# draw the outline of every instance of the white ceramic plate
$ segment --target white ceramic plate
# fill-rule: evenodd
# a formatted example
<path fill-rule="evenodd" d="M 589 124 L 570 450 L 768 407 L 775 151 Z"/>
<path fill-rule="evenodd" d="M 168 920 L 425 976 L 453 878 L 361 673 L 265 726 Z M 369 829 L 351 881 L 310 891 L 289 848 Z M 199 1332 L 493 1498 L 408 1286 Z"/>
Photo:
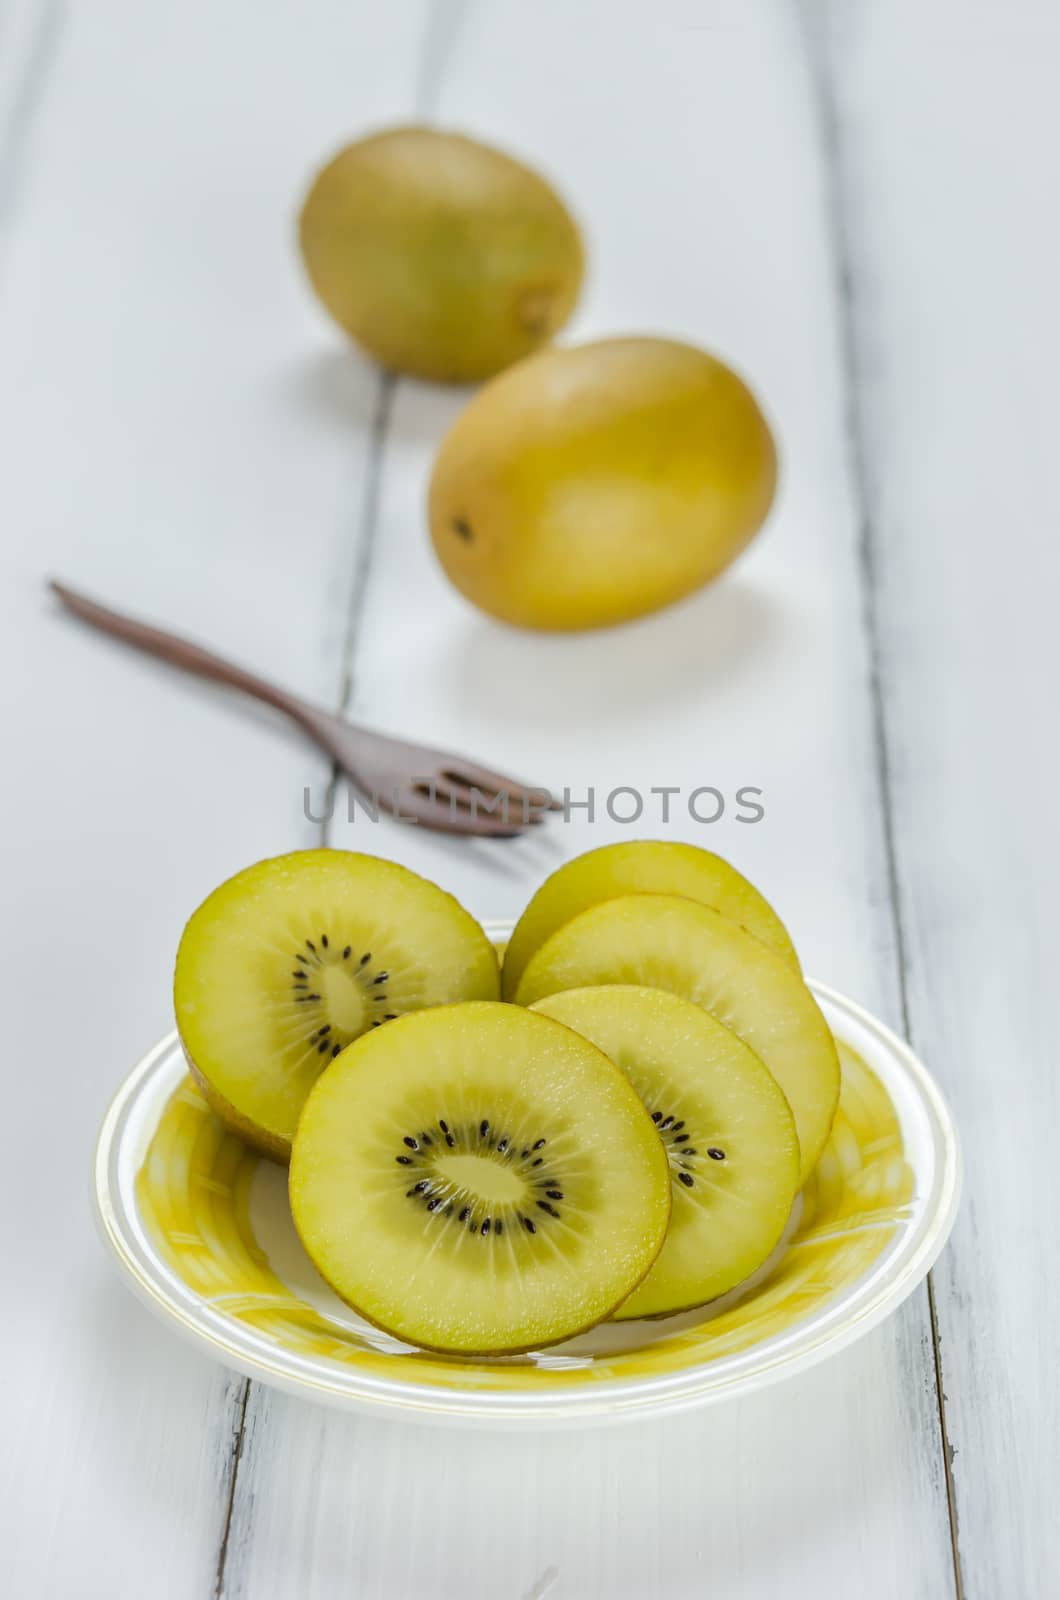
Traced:
<path fill-rule="evenodd" d="M 798 1204 L 784 1244 L 747 1286 L 698 1311 L 659 1321 L 606 1325 L 560 1347 L 523 1357 L 461 1361 L 413 1350 L 363 1323 L 327 1289 L 301 1249 L 287 1209 L 285 1171 L 251 1152 L 217 1123 L 191 1081 L 175 1034 L 163 1040 L 129 1074 L 106 1115 L 95 1156 L 95 1196 L 102 1235 L 135 1291 L 165 1320 L 228 1365 L 251 1377 L 338 1406 L 488 1424 L 552 1425 L 674 1411 L 760 1388 L 838 1352 L 893 1311 L 925 1276 L 946 1240 L 956 1212 L 961 1178 L 958 1142 L 947 1106 L 926 1069 L 895 1035 L 851 1001 L 817 983 L 811 984 L 839 1043 L 844 1085 L 833 1135 Z"/>

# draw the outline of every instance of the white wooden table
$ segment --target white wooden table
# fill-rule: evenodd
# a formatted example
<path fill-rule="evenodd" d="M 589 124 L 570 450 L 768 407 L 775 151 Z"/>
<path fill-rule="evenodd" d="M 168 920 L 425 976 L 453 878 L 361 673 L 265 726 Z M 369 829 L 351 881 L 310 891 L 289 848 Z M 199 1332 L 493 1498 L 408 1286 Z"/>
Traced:
<path fill-rule="evenodd" d="M 0 2 L 0 600 L 5 1091 L 0 1560 L 12 1600 L 377 1600 L 695 1600 L 857 1595 L 867 1600 L 1045 1600 L 1060 1593 L 1057 1180 L 1057 720 L 1060 14 L 1048 0 L 656 0 L 310 0 L 45 0 Z M 910 1036 L 952 1097 L 966 1146 L 967 1190 L 956 1232 L 933 1277 L 894 1320 L 835 1361 L 745 1404 L 599 1433 L 490 1437 L 331 1414 L 245 1383 L 187 1348 L 127 1296 L 93 1237 L 87 1200 L 89 1153 L 105 1102 L 129 1066 L 169 1025 L 171 958 L 184 917 L 217 880 L 256 858 L 320 839 L 302 809 L 328 778 L 321 761 L 268 718 L 60 621 L 41 584 L 49 571 L 196 636 L 381 726 L 467 750 L 562 787 L 761 786 L 765 820 L 699 825 L 677 809 L 668 831 L 728 853 L 765 887 L 793 928 L 810 971 L 861 999 Z M 572 334 L 653 329 L 703 342 L 753 377 L 782 438 L 785 482 L 768 535 L 723 583 L 669 613 L 605 635 L 545 639 L 492 626 L 450 591 L 427 551 L 422 499 L 433 448 L 463 397 L 376 374 L 343 345 L 312 304 L 292 249 L 292 213 L 313 163 L 368 125 L 430 117 L 492 138 L 555 173 L 590 233 L 593 277 Z M 392 855 L 443 881 L 484 917 L 513 915 L 544 871 L 593 842 L 666 830 L 650 809 L 634 831 L 599 813 L 520 844 L 470 845 L 337 816 L 330 841 Z"/>

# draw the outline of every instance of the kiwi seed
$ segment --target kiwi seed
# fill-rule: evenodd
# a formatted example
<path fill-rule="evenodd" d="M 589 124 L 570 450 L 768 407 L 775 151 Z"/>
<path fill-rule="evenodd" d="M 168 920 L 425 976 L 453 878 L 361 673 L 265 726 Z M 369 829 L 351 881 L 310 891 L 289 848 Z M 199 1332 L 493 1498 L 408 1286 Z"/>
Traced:
<path fill-rule="evenodd" d="M 488 1158 L 524 1180 L 526 1195 L 519 1203 L 484 1200 L 469 1187 L 461 1185 L 438 1169 L 433 1158 L 434 1137 L 427 1131 L 403 1135 L 402 1143 L 412 1155 L 402 1152 L 395 1156 L 396 1164 L 426 1174 L 405 1190 L 405 1196 L 433 1216 L 465 1226 L 470 1235 L 503 1237 L 505 1220 L 535 1235 L 538 1226 L 528 1212 L 532 1207 L 559 1222 L 563 1216 L 553 1202 L 566 1200 L 562 1176 L 536 1152 L 547 1146 L 545 1137 L 525 1142 L 521 1151 L 507 1133 L 493 1138 L 489 1118 L 463 1126 L 438 1118 L 438 1126 L 448 1152 Z M 414 1175 L 406 1170 L 403 1180 Z"/>
<path fill-rule="evenodd" d="M 754 1052 L 705 1009 L 674 994 L 647 986 L 603 984 L 560 992 L 534 1006 L 588 1038 L 621 1067 L 639 1093 L 666 1161 L 672 1186 L 673 1210 L 666 1243 L 648 1275 L 617 1313 L 618 1320 L 667 1315 L 715 1299 L 749 1277 L 774 1248 L 790 1215 L 798 1181 L 799 1151 L 793 1114 L 778 1086 Z"/>
<path fill-rule="evenodd" d="M 311 969 L 322 971 L 330 966 L 340 967 L 353 956 L 352 946 L 346 945 L 339 954 L 332 953 L 328 933 L 319 934 L 319 946 L 307 937 L 304 942 L 306 953 L 295 951 L 291 985 L 296 1003 L 313 1004 L 313 1013 L 306 1014 L 315 1018 L 324 1002 L 319 989 L 310 990 Z M 353 978 L 365 991 L 365 998 L 376 1004 L 386 1003 L 387 991 L 380 987 L 388 982 L 390 974 L 386 969 L 373 974 L 371 967 L 372 955 L 370 950 L 360 955 Z M 328 1022 L 319 1028 L 313 1028 L 307 1038 L 307 1044 L 322 1056 L 330 1054 L 333 1059 L 356 1035 Z M 371 1028 L 379 1027 L 382 1022 L 396 1020 L 397 1012 L 386 1012 L 372 1019 Z"/>
<path fill-rule="evenodd" d="M 679 1181 L 688 1189 L 694 1186 L 695 1159 L 700 1155 L 698 1149 L 688 1143 L 691 1136 L 687 1130 L 685 1118 L 676 1118 L 671 1114 L 666 1115 L 660 1110 L 653 1110 L 651 1116 L 663 1141 L 668 1160 Z M 718 1152 L 714 1159 L 724 1156 L 722 1152 Z M 712 1151 L 708 1150 L 708 1155 L 714 1155 Z"/>

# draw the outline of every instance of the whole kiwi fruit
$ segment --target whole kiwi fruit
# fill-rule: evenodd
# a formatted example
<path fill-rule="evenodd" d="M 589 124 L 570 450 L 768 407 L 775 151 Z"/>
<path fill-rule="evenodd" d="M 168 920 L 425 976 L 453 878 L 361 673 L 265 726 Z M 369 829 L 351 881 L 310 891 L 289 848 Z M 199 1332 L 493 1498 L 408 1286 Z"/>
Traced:
<path fill-rule="evenodd" d="M 301 251 L 312 286 L 328 312 L 365 351 L 388 370 L 443 382 L 465 383 L 483 380 L 541 347 L 567 322 L 577 299 L 585 266 L 579 227 L 553 189 L 539 174 L 501 151 L 463 135 L 409 125 L 376 132 L 343 148 L 314 178 L 301 210 L 299 230 Z"/>
<path fill-rule="evenodd" d="M 480 609 L 510 623 L 547 630 L 575 630 L 608 625 L 653 612 L 716 578 L 754 538 L 772 506 L 778 461 L 771 431 L 751 391 L 726 363 L 688 344 L 653 337 L 623 337 L 543 351 L 495 378 L 472 398 L 443 441 L 433 467 L 428 508 L 432 539 L 443 568 L 454 585 Z"/>

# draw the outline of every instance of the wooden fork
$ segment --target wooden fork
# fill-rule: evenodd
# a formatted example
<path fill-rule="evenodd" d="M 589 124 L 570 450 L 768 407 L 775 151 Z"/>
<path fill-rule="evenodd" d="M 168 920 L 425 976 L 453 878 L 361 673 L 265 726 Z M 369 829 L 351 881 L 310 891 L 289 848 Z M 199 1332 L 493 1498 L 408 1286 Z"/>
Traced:
<path fill-rule="evenodd" d="M 110 610 L 54 579 L 49 587 L 70 612 L 99 629 L 151 654 L 196 674 L 241 691 L 286 714 L 324 751 L 366 799 L 374 812 L 381 809 L 401 820 L 446 833 L 495 838 L 514 838 L 543 820 L 548 811 L 563 809 L 547 789 L 526 785 L 455 754 L 381 734 L 310 704 L 193 643 Z"/>

